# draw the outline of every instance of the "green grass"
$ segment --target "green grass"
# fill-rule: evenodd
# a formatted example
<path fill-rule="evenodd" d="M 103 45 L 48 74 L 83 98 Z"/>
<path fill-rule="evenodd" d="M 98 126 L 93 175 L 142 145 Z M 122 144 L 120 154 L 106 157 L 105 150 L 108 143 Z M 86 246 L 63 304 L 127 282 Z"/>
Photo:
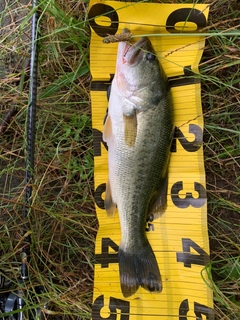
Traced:
<path fill-rule="evenodd" d="M 35 160 L 36 164 L 31 216 L 29 219 L 32 244 L 31 245 L 30 280 L 27 284 L 28 291 L 33 294 L 28 295 L 26 308 L 41 306 L 47 301 L 45 316 L 49 319 L 89 319 L 91 311 L 93 276 L 94 244 L 97 227 L 93 201 L 93 160 L 89 86 L 90 80 L 88 56 L 89 52 L 89 30 L 85 20 L 84 4 L 78 4 L 73 1 L 59 1 L 57 5 L 52 1 L 41 1 L 40 10 L 39 80 Z M 23 242 L 22 225 L 23 227 L 22 215 L 23 211 L 22 202 L 24 184 L 25 124 L 28 96 L 28 83 L 21 89 L 19 83 L 24 57 L 29 57 L 29 26 L 31 22 L 31 11 L 27 8 L 28 13 L 16 27 L 16 33 L 10 33 L 14 43 L 23 33 L 27 33 L 24 46 L 20 45 L 16 52 L 12 52 L 11 42 L 3 40 L 0 53 L 5 61 L 15 55 L 22 62 L 13 70 L 2 68 L 1 90 L 0 94 L 2 98 L 1 119 L 13 103 L 17 109 L 17 115 L 12 118 L 9 126 L 1 138 L 1 208 L 2 222 L 0 227 L 1 239 L 1 258 L 0 269 L 12 284 L 11 288 L 19 288 L 18 278 L 20 274 L 20 255 Z M 44 287 L 38 299 L 32 302 L 31 298 L 35 296 L 34 289 L 35 285 Z M 11 14 L 15 10 L 24 10 L 23 6 L 16 1 L 11 7 Z M 3 27 L 3 33 L 9 36 L 7 27 Z"/>
<path fill-rule="evenodd" d="M 32 242 L 31 247 L 30 280 L 27 284 L 28 290 L 35 297 L 34 286 L 41 285 L 44 289 L 33 302 L 29 301 L 26 308 L 41 306 L 48 302 L 45 311 L 45 319 L 77 319 L 82 320 L 90 318 L 93 286 L 94 245 L 97 228 L 93 199 L 93 158 L 89 87 L 90 83 L 89 64 L 89 45 L 90 33 L 87 21 L 87 12 L 88 2 L 57 0 L 40 1 L 40 25 L 39 86 L 35 159 L 36 166 L 33 193 L 33 204 L 32 215 L 29 219 Z M 203 58 L 200 66 L 202 81 L 202 98 L 205 123 L 204 148 L 208 196 L 209 232 L 211 251 L 210 279 L 214 294 L 216 319 L 240 319 L 240 264 L 239 260 L 240 246 L 240 227 L 239 223 L 240 203 L 240 118 L 239 114 L 240 84 L 239 60 L 240 43 L 238 35 L 211 37 L 207 39 Z M 28 83 L 23 85 L 22 79 L 24 59 L 29 57 L 29 30 L 32 12 L 27 1 L 10 1 L 0 15 L 1 32 L 0 53 L 0 90 L 1 104 L 0 119 L 2 119 L 11 106 L 16 106 L 17 113 L 11 118 L 6 131 L 0 135 L 0 212 L 1 216 L 0 231 L 0 270 L 6 275 L 6 283 L 12 280 L 12 288 L 18 288 L 21 262 L 20 255 L 23 243 L 22 225 L 26 222 L 22 220 L 25 161 L 25 125 L 28 97 Z M 234 33 L 240 28 L 239 5 L 236 0 L 210 0 L 209 32 L 218 33 L 224 30 Z M 20 21 L 12 20 L 15 12 L 22 13 Z M 174 3 L 187 1 L 167 1 Z"/>
<path fill-rule="evenodd" d="M 239 39 L 235 36 L 210 38 L 206 42 L 206 47 L 200 68 L 204 80 L 202 84 L 202 98 L 205 123 L 204 148 L 208 195 L 209 231 L 211 254 L 211 272 L 212 286 L 214 294 L 215 310 L 217 319 L 239 319 L 240 315 L 240 245 L 240 225 L 239 221 L 240 209 L 239 197 L 240 193 L 240 142 L 239 138 L 240 128 L 239 105 L 240 89 L 239 85 L 240 77 L 239 73 L 240 67 L 237 57 L 239 50 Z M 211 8 L 209 20 L 209 25 L 226 30 L 237 30 L 240 21 L 236 19 L 240 9 L 237 1 L 216 1 Z M 211 81 L 215 78 L 219 81 Z"/>

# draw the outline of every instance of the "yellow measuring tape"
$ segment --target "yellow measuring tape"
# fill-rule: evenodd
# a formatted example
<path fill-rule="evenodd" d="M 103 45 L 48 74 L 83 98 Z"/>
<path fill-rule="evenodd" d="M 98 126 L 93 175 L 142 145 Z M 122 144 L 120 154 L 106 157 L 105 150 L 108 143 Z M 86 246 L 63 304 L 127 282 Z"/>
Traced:
<path fill-rule="evenodd" d="M 207 25 L 208 6 L 203 4 L 160 4 L 91 0 L 88 17 L 92 30 L 90 53 L 90 63 L 92 78 L 91 92 L 92 110 L 92 122 L 94 139 L 95 193 L 96 210 L 99 223 L 99 228 L 95 248 L 96 260 L 94 280 L 94 292 L 92 312 L 92 320 L 107 319 L 113 320 L 158 319 L 170 320 L 207 319 L 214 319 L 212 292 L 208 285 L 207 266 L 209 259 L 209 248 L 207 228 L 207 210 L 202 141 L 203 136 L 203 123 L 198 66 L 204 47 L 204 38 L 196 34 Z M 164 216 L 146 224 L 147 236 L 157 259 L 162 278 L 163 288 L 162 293 L 151 293 L 141 288 L 132 296 L 127 299 L 121 294 L 117 251 L 121 238 L 118 214 L 113 218 L 108 218 L 104 206 L 104 196 L 108 172 L 107 149 L 102 139 L 103 122 L 108 104 L 107 90 L 114 75 L 118 43 L 103 44 L 102 39 L 109 34 L 121 33 L 123 28 L 128 28 L 134 36 L 148 35 L 169 80 L 173 98 L 175 135 L 171 149 L 168 189 L 168 206 Z"/>

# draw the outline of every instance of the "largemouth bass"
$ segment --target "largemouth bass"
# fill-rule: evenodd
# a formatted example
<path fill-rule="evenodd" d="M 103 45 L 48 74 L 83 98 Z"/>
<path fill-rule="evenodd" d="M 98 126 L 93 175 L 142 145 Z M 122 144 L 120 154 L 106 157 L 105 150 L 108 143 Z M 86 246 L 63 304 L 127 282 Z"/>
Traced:
<path fill-rule="evenodd" d="M 134 294 L 140 286 L 152 292 L 162 292 L 162 283 L 157 260 L 150 245 L 145 232 L 146 220 L 153 214 L 162 214 L 165 210 L 167 202 L 168 166 L 173 129 L 171 97 L 166 76 L 157 58 L 150 40 L 145 36 L 132 45 L 126 42 L 119 42 L 115 75 L 112 82 L 107 116 L 103 132 L 103 138 L 108 146 L 108 167 L 109 173 L 105 197 L 105 206 L 108 216 L 113 216 L 117 206 L 120 220 L 121 238 L 118 255 L 121 289 L 124 297 L 128 297 Z M 127 28 L 122 32 L 130 32 Z"/>

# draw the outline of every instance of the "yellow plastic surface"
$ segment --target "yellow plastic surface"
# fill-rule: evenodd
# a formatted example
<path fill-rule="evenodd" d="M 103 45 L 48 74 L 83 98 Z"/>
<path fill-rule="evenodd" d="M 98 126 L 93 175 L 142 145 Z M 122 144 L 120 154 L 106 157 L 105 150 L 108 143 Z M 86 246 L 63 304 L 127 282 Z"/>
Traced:
<path fill-rule="evenodd" d="M 95 195 L 97 216 L 100 221 L 95 250 L 97 262 L 95 266 L 93 307 L 92 320 L 106 319 L 117 320 L 135 320 L 162 319 L 167 320 L 214 319 L 212 292 L 208 285 L 207 266 L 209 258 L 209 245 L 207 229 L 207 210 L 202 141 L 203 119 L 202 114 L 200 84 L 198 74 L 198 66 L 204 47 L 204 37 L 184 35 L 184 33 L 197 32 L 197 24 L 200 29 L 206 25 L 208 10 L 208 5 L 134 3 L 92 0 L 90 3 L 89 16 L 92 31 L 90 51 L 90 63 L 92 78 L 91 96 L 92 106 L 92 124 L 94 135 Z M 152 34 L 163 36 L 151 36 L 150 39 L 170 81 L 174 105 L 174 123 L 177 128 L 172 148 L 169 172 L 168 199 L 168 208 L 163 216 L 146 225 L 148 238 L 157 258 L 163 282 L 163 291 L 159 293 L 151 293 L 141 288 L 127 300 L 121 295 L 117 251 L 121 236 L 118 214 L 113 218 L 108 218 L 103 206 L 104 193 L 108 170 L 107 161 L 107 151 L 101 140 L 104 119 L 108 103 L 106 90 L 115 71 L 117 43 L 103 44 L 102 39 L 109 33 L 111 22 L 118 35 L 126 27 L 130 29 L 133 35 Z M 166 23 L 172 23 L 172 30 L 166 29 Z"/>

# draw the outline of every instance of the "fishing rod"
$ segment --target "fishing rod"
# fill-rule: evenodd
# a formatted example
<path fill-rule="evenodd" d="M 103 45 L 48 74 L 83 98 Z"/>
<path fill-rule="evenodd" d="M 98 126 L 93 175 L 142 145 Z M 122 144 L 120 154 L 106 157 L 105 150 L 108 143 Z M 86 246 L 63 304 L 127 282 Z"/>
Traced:
<path fill-rule="evenodd" d="M 36 122 L 37 89 L 38 52 L 38 21 L 37 0 L 33 0 L 32 5 L 33 12 L 32 21 L 31 47 L 30 70 L 29 98 L 27 118 L 26 139 L 26 163 L 25 184 L 24 197 L 23 218 L 24 224 L 22 229 L 23 243 L 23 247 L 21 253 L 21 269 L 20 276 L 18 280 L 18 289 L 10 291 L 12 286 L 11 282 L 5 283 L 4 276 L 1 276 L 0 286 L 2 293 L 0 291 L 0 319 L 3 320 L 7 319 L 16 320 L 30 320 L 43 319 L 43 315 L 41 312 L 40 308 L 34 307 L 37 303 L 36 295 L 43 293 L 43 286 L 36 286 L 30 293 L 27 287 L 29 280 L 29 267 L 31 238 L 29 231 L 30 230 L 29 217 L 31 213 L 31 203 L 34 167 L 35 140 Z M 28 308 L 29 304 L 34 304 L 32 305 Z"/>

